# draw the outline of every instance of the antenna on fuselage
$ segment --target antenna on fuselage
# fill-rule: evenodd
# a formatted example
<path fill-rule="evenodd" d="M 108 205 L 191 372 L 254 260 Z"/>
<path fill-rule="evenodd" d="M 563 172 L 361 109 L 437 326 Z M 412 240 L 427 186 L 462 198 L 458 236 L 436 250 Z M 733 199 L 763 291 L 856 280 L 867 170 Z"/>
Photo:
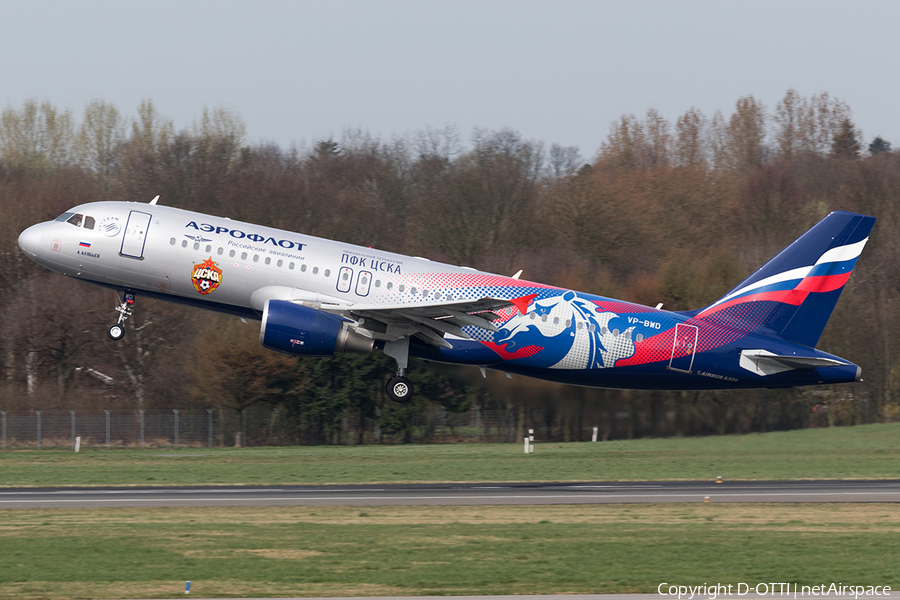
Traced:
<path fill-rule="evenodd" d="M 160 197 L 160 195 L 158 195 L 148 203 L 151 205 L 156 205 Z"/>

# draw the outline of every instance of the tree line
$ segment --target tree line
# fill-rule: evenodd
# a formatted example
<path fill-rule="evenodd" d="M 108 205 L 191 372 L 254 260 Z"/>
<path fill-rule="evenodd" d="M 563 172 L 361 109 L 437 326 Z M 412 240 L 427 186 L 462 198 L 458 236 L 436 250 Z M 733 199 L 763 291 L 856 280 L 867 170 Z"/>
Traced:
<path fill-rule="evenodd" d="M 191 126 L 177 130 L 150 100 L 140 103 L 133 118 L 103 100 L 89 103 L 79 117 L 48 102 L 29 101 L 0 113 L 0 344 L 3 350 L 0 407 L 12 409 L 223 407 L 236 410 L 259 404 L 276 406 L 306 432 L 303 438 L 327 444 L 345 419 L 377 420 L 382 430 L 403 435 L 410 417 L 434 403 L 457 413 L 473 407 L 516 409 L 533 422 L 560 424 L 578 440 L 588 425 L 598 425 L 606 438 L 757 431 L 895 420 L 900 409 L 900 364 L 891 344 L 900 323 L 891 308 L 898 295 L 896 224 L 900 184 L 900 155 L 880 136 L 866 144 L 847 104 L 824 93 L 806 97 L 792 89 L 771 109 L 752 96 L 739 98 L 730 114 L 705 115 L 694 107 L 670 122 L 656 111 L 617 118 L 590 158 L 577 149 L 526 139 L 515 130 L 475 130 L 467 137 L 451 126 L 381 140 L 359 129 L 301 148 L 249 142 L 240 116 L 221 108 L 206 109 Z M 159 193 L 164 204 L 505 274 L 524 269 L 523 278 L 675 310 L 696 309 L 714 301 L 833 209 L 876 215 L 876 227 L 819 345 L 862 366 L 865 382 L 842 387 L 740 392 L 633 392 L 577 388 L 491 373 L 485 378 L 475 369 L 414 363 L 411 374 L 419 392 L 413 405 L 400 406 L 387 401 L 382 388 L 393 362 L 380 354 L 303 360 L 262 350 L 254 323 L 142 298 L 123 343 L 106 340 L 105 327 L 114 316 L 115 294 L 55 275 L 26 260 L 16 246 L 18 232 L 80 203 L 101 200 L 148 201 Z"/>

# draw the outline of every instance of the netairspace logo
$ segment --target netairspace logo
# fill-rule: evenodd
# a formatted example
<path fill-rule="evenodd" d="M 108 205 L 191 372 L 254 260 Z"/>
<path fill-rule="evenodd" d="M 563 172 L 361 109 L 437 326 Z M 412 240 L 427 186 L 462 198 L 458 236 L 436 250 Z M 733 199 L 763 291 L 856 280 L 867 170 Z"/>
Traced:
<path fill-rule="evenodd" d="M 730 584 L 677 585 L 665 582 L 658 585 L 658 593 L 663 596 L 669 596 L 688 600 L 695 599 L 716 600 L 717 597 L 746 596 L 752 592 L 755 596 L 771 596 L 793 598 L 801 596 L 844 597 L 857 599 L 861 597 L 889 596 L 892 589 L 888 586 L 844 585 L 840 583 L 823 584 L 811 586 L 785 582 L 767 583 L 757 583 L 754 588 L 745 583 Z"/>

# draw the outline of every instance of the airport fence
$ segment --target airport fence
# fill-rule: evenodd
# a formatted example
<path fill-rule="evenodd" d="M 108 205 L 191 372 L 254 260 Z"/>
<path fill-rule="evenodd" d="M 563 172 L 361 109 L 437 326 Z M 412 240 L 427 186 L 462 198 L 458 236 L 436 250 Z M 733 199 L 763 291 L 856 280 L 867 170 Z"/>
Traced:
<path fill-rule="evenodd" d="M 357 415 L 340 415 L 324 426 L 321 421 L 266 407 L 252 407 L 241 411 L 222 409 L 154 409 L 130 411 L 61 410 L 0 411 L 2 430 L 0 449 L 38 449 L 74 447 L 77 437 L 82 448 L 113 448 L 263 446 L 337 444 L 488 442 L 520 443 L 531 428 L 540 441 L 568 441 L 587 440 L 596 434 L 592 427 L 546 420 L 512 407 L 505 410 L 485 410 L 478 408 L 461 413 L 452 413 L 440 408 L 432 408 L 402 424 L 393 423 L 393 429 L 386 428 L 379 419 L 359 419 Z"/>

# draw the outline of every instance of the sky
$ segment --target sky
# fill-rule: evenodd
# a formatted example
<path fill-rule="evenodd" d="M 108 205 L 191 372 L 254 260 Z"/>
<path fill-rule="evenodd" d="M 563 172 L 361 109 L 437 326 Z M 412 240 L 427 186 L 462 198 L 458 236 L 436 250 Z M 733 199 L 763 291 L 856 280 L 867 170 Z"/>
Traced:
<path fill-rule="evenodd" d="M 720 109 L 727 117 L 739 97 L 752 94 L 771 110 L 790 87 L 807 96 L 824 91 L 848 103 L 867 145 L 876 134 L 900 147 L 900 45 L 898 39 L 900 1 L 726 1 L 442 0 L 319 1 L 231 0 L 78 1 L 9 1 L 0 3 L 0 107 L 19 107 L 30 97 L 72 110 L 77 118 L 91 99 L 103 99 L 133 117 L 142 99 L 149 99 L 181 129 L 198 119 L 204 107 L 225 107 L 240 115 L 247 125 L 248 141 L 306 146 L 356 127 L 382 139 L 452 125 L 468 140 L 474 128 L 515 128 L 524 138 L 579 148 L 584 158 L 592 159 L 616 118 L 655 109 L 672 122 L 693 105 L 709 115 Z"/>

